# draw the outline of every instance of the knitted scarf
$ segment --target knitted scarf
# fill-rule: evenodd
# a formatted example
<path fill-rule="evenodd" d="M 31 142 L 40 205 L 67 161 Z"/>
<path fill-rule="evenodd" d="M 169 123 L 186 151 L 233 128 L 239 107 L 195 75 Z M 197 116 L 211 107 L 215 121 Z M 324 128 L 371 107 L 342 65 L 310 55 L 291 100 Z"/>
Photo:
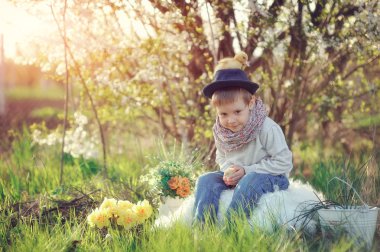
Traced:
<path fill-rule="evenodd" d="M 229 152 L 240 148 L 244 145 L 256 139 L 257 136 L 262 128 L 265 119 L 267 115 L 266 109 L 264 104 L 260 98 L 257 98 L 255 104 L 254 108 L 250 112 L 250 116 L 247 123 L 244 128 L 238 131 L 239 132 L 234 132 L 228 129 L 223 127 L 220 123 L 218 116 L 217 115 L 216 121 L 213 127 L 214 138 L 216 143 L 217 147 L 222 149 L 225 152 Z"/>

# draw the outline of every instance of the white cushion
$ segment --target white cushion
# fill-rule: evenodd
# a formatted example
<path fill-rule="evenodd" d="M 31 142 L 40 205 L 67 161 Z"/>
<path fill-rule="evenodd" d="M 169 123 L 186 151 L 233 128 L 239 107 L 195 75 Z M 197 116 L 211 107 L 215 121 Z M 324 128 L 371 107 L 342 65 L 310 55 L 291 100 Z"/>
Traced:
<path fill-rule="evenodd" d="M 311 203 L 316 203 L 323 199 L 322 195 L 318 192 L 316 197 L 315 190 L 308 184 L 304 184 L 298 181 L 290 180 L 289 188 L 286 190 L 269 193 L 263 195 L 254 209 L 251 217 L 248 221 L 253 228 L 257 226 L 268 231 L 272 231 L 275 225 L 283 225 L 289 229 L 294 229 L 298 230 L 302 228 L 310 234 L 316 233 L 316 225 L 317 221 L 314 219 L 308 219 L 300 216 L 302 213 L 314 205 Z M 186 224 L 191 225 L 193 217 L 194 195 L 190 196 L 174 207 L 170 207 L 169 204 L 162 204 L 160 208 L 159 215 L 155 223 L 158 226 L 163 226 L 168 227 L 175 221 L 179 220 Z M 233 195 L 234 189 L 221 192 L 220 203 L 218 214 L 218 220 L 221 221 L 226 209 L 230 203 Z"/>

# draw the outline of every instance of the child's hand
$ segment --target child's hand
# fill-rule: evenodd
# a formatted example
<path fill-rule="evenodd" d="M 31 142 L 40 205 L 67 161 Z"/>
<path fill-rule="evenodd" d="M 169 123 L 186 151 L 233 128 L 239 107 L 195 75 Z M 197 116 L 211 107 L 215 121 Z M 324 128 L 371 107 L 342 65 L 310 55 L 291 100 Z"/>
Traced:
<path fill-rule="evenodd" d="M 245 174 L 245 172 L 244 168 L 236 165 L 233 165 L 229 167 L 224 173 L 223 179 L 226 185 L 228 185 L 235 186 Z"/>

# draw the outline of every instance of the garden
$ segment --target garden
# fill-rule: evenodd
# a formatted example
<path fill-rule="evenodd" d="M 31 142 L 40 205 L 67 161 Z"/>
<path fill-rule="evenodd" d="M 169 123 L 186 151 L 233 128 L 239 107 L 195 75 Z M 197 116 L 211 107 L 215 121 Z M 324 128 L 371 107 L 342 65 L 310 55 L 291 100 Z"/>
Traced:
<path fill-rule="evenodd" d="M 18 53 L 13 55 L 1 39 L 0 73 L 0 251 L 311 251 L 378 251 L 380 247 L 380 219 L 377 214 L 380 203 L 380 154 L 379 150 L 380 126 L 380 50 L 379 7 L 377 1 L 235 1 L 66 1 L 42 1 L 6 1 L 12 10 L 24 10 L 26 15 L 39 19 L 38 27 L 45 27 L 39 36 L 29 36 L 27 46 L 20 43 Z M 270 193 L 260 201 L 249 220 L 240 214 L 233 215 L 236 224 L 232 230 L 221 223 L 206 221 L 204 225 L 191 225 L 196 180 L 204 173 L 219 170 L 213 128 L 217 113 L 201 90 L 214 79 L 215 68 L 221 59 L 233 56 L 244 51 L 248 56 L 245 74 L 260 86 L 256 94 L 264 102 L 268 117 L 278 124 L 292 153 L 293 168 L 289 175 L 289 191 Z M 3 39 L 12 38 L 3 24 Z"/>

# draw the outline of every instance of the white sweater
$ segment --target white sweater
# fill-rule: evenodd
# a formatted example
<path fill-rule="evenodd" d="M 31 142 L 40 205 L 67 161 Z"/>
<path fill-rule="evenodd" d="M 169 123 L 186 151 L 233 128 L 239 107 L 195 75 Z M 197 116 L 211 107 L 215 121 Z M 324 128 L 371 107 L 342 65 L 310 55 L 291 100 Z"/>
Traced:
<path fill-rule="evenodd" d="M 219 166 L 221 171 L 224 171 L 232 165 L 237 165 L 242 167 L 245 169 L 245 173 L 253 172 L 260 173 L 265 173 L 274 175 L 278 175 L 282 174 L 288 176 L 293 167 L 292 160 L 292 154 L 288 147 L 282 130 L 278 124 L 268 117 L 266 117 L 262 129 L 257 138 L 241 148 L 230 152 L 223 152 L 217 145 L 216 158 L 216 162 Z"/>

